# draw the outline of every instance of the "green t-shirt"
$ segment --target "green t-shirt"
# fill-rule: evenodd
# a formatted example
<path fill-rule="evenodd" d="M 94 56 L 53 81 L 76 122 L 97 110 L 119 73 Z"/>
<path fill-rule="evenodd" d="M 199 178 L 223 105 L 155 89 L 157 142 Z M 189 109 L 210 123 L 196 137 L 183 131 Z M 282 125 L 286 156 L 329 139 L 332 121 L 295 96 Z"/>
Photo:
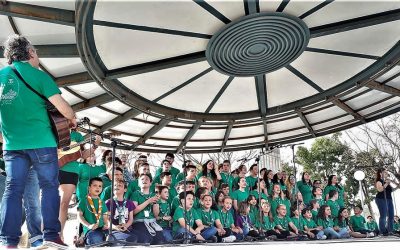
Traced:
<path fill-rule="evenodd" d="M 110 199 L 111 197 L 111 185 L 103 189 L 102 194 L 101 192 L 100 198 L 104 201 L 106 201 Z"/>
<path fill-rule="evenodd" d="M 255 184 L 257 183 L 257 177 L 247 176 L 246 178 L 247 188 L 252 189 L 254 186 L 255 188 Z"/>
<path fill-rule="evenodd" d="M 178 221 L 179 219 L 184 218 L 184 210 L 182 207 L 178 207 L 175 211 L 173 218 L 173 227 L 172 229 L 175 234 L 177 231 L 181 226 Z M 193 210 L 193 208 L 188 211 L 186 211 L 186 222 L 192 229 L 194 226 L 194 224 L 196 220 L 201 220 L 201 219 L 194 208 Z"/>
<path fill-rule="evenodd" d="M 274 217 L 277 213 L 276 209 L 280 204 L 284 204 L 286 207 L 287 212 L 287 216 L 289 217 L 289 213 L 291 205 L 290 201 L 287 198 L 283 199 L 279 197 L 274 197 L 276 198 L 272 198 L 270 203 L 271 205 L 271 212 Z"/>
<path fill-rule="evenodd" d="M 317 220 L 317 224 L 318 226 L 322 226 L 323 228 L 324 229 L 325 229 L 329 227 L 333 228 L 334 226 L 334 220 L 333 222 L 332 218 L 328 218 L 324 219 L 318 218 Z"/>
<path fill-rule="evenodd" d="M 354 215 L 350 217 L 350 221 L 349 221 L 352 228 L 354 232 L 359 232 L 366 229 L 365 225 L 366 221 L 364 217 L 360 215 L 358 215 L 360 216 Z"/>
<path fill-rule="evenodd" d="M 304 222 L 302 217 L 297 218 L 295 217 L 291 217 L 291 220 L 298 230 L 300 231 L 304 230 Z"/>
<path fill-rule="evenodd" d="M 372 222 L 367 222 L 366 225 L 367 229 L 371 231 L 374 231 L 379 230 L 376 221 L 370 221 Z M 395 228 L 396 222 L 394 225 L 394 230 L 396 231 L 400 230 L 399 229 L 400 223 L 397 223 L 398 229 L 396 230 Z"/>
<path fill-rule="evenodd" d="M 131 197 L 131 196 L 135 191 L 139 191 L 140 189 L 140 187 L 138 185 L 138 179 L 136 179 L 129 183 L 129 184 L 127 188 L 127 193 L 126 191 L 125 196 L 126 198 Z"/>
<path fill-rule="evenodd" d="M 67 172 L 79 174 L 79 162 L 75 161 L 71 161 L 73 162 L 69 162 L 63 166 L 60 170 Z M 70 135 L 72 143 L 73 142 L 74 142 L 78 143 L 84 141 L 84 137 L 79 133 L 74 131 L 72 131 Z"/>
<path fill-rule="evenodd" d="M 339 220 L 337 217 L 334 221 L 334 225 L 340 228 L 347 228 L 349 226 L 347 220 L 343 219 L 340 221 Z"/>
<path fill-rule="evenodd" d="M 283 230 L 287 230 L 288 232 L 289 228 L 289 223 L 292 222 L 291 218 L 287 217 L 288 216 L 282 217 L 275 216 L 274 219 L 274 221 L 276 225 L 280 225 L 283 229 Z"/>
<path fill-rule="evenodd" d="M 127 199 L 134 201 L 139 205 L 143 203 L 150 198 L 154 196 L 155 196 L 155 194 L 151 192 L 149 194 L 145 194 L 140 191 L 136 191 Z M 141 211 L 137 214 L 135 215 L 135 219 L 151 219 L 155 218 L 153 212 L 153 204 L 149 204 Z M 147 217 L 145 217 L 145 211 L 148 211 L 149 216 Z"/>
<path fill-rule="evenodd" d="M 394 222 L 394 226 L 393 227 L 394 231 L 398 231 L 396 232 L 400 231 L 400 222 L 396 222 L 398 223 Z M 376 222 L 374 222 L 375 224 L 375 228 L 377 229 L 378 228 Z"/>
<path fill-rule="evenodd" d="M 275 223 L 273 220 L 271 223 L 270 218 L 271 217 L 263 215 L 263 218 L 262 222 L 259 221 L 261 220 L 257 220 L 255 224 L 257 228 L 259 228 L 261 223 L 261 225 L 261 228 L 266 231 L 271 230 L 273 230 L 275 227 Z"/>
<path fill-rule="evenodd" d="M 231 225 L 234 224 L 234 221 L 232 213 L 230 211 L 224 212 L 221 209 L 219 212 L 219 216 L 221 223 L 224 229 L 225 228 L 231 228 Z"/>
<path fill-rule="evenodd" d="M 83 214 L 83 216 L 87 222 L 91 224 L 95 224 L 97 222 L 95 214 L 93 212 L 91 207 L 88 202 L 87 198 L 83 199 L 81 199 L 79 203 L 78 208 Z M 93 202 L 96 212 L 96 214 L 99 210 L 99 198 L 93 198 Z M 101 212 L 103 215 L 108 213 L 106 212 L 108 211 L 104 201 L 102 201 L 102 208 Z M 99 224 L 99 228 L 103 227 L 104 223 L 103 216 L 100 216 Z M 85 226 L 83 226 L 83 231 L 85 235 L 89 229 Z"/>
<path fill-rule="evenodd" d="M 309 219 L 303 218 L 303 228 L 302 228 L 303 230 L 305 226 L 309 229 L 316 228 L 317 226 L 314 220 L 313 219 Z"/>
<path fill-rule="evenodd" d="M 208 212 L 203 209 L 200 208 L 196 210 L 197 213 L 201 219 L 202 222 L 204 226 L 208 227 L 213 226 L 215 226 L 215 222 L 217 219 L 221 219 L 219 217 L 219 213 L 211 208 Z"/>
<path fill-rule="evenodd" d="M 171 204 L 167 202 L 162 202 L 164 201 L 160 200 L 156 203 L 159 205 L 159 213 L 158 217 L 163 218 L 161 217 L 168 216 L 172 216 L 171 211 Z M 166 221 L 162 219 L 158 219 L 157 222 L 162 228 L 165 228 L 170 227 L 169 221 Z"/>
<path fill-rule="evenodd" d="M 94 165 L 96 166 L 92 166 L 87 164 L 79 164 L 78 169 L 79 167 L 79 180 L 76 192 L 77 197 L 80 199 L 85 198 L 88 192 L 89 180 L 94 177 L 98 177 L 100 174 L 104 173 L 104 169 L 100 166 Z"/>
<path fill-rule="evenodd" d="M 237 200 L 238 204 L 243 201 L 246 201 L 249 195 L 250 194 L 246 191 L 243 192 L 238 189 L 239 190 L 234 191 L 231 195 L 232 200 Z"/>
<path fill-rule="evenodd" d="M 15 75 L 10 66 L 0 69 L 0 87 L 1 91 L 0 100 L 0 119 L 2 124 L 3 144 L 3 150 L 14 150 L 33 149 L 57 146 L 54 134 L 52 132 L 51 127 L 44 100 L 32 91 Z M 51 77 L 43 71 L 33 67 L 27 62 L 13 62 L 15 67 L 29 85 L 38 92 L 47 98 L 61 93 L 57 85 Z"/>
<path fill-rule="evenodd" d="M 311 200 L 313 199 L 312 190 L 313 189 L 312 185 L 309 185 L 305 183 L 302 182 L 304 181 L 298 181 L 297 184 L 298 189 L 302 195 L 303 197 L 303 202 L 308 205 Z"/>
<path fill-rule="evenodd" d="M 328 186 L 326 186 L 323 192 L 323 198 L 324 198 L 328 195 L 331 190 L 336 190 L 338 193 L 338 199 L 337 201 L 340 207 L 344 207 L 344 190 L 345 189 L 330 185 Z"/>
<path fill-rule="evenodd" d="M 256 196 L 255 197 L 258 203 L 259 195 L 259 194 L 257 190 L 252 190 L 250 193 L 250 195 Z M 268 199 L 268 198 L 266 194 L 265 193 L 261 193 L 261 199 L 269 200 Z"/>
<path fill-rule="evenodd" d="M 231 191 L 233 190 L 233 185 L 234 177 L 230 174 L 223 172 L 221 172 L 220 175 L 221 175 L 221 179 L 220 184 L 224 183 L 228 184 L 230 192 Z"/>
<path fill-rule="evenodd" d="M 328 199 L 327 204 L 330 207 L 331 211 L 331 215 L 333 218 L 337 218 L 339 214 L 340 207 L 338 202 L 337 201 L 329 200 Z"/>
<path fill-rule="evenodd" d="M 321 206 L 326 204 L 326 201 L 322 198 L 318 199 L 316 199 L 317 203 L 319 203 L 320 207 L 321 207 Z"/>
<path fill-rule="evenodd" d="M 103 189 L 110 186 L 111 184 L 111 180 L 107 174 L 106 173 L 100 174 L 99 178 L 100 177 L 102 179 L 103 183 Z"/>
<path fill-rule="evenodd" d="M 253 226 L 257 220 L 258 217 L 259 219 L 259 211 L 257 206 L 250 205 L 249 217 L 251 222 L 252 222 Z"/>
<path fill-rule="evenodd" d="M 312 218 L 316 223 L 317 221 L 318 210 L 311 210 Z"/>
<path fill-rule="evenodd" d="M 180 170 L 172 166 L 171 165 L 170 172 L 172 175 L 172 176 L 176 177 L 180 172 Z M 162 167 L 158 167 L 160 168 L 157 168 L 155 175 L 155 176 L 159 176 L 162 172 Z"/>

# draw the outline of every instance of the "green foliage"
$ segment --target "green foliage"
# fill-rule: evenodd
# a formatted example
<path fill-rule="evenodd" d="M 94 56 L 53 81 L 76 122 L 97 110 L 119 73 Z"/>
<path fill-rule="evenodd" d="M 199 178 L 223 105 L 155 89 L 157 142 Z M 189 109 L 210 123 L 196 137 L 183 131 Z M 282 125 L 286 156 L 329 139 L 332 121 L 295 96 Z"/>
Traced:
<path fill-rule="evenodd" d="M 329 175 L 336 174 L 347 192 L 347 199 L 344 200 L 347 207 L 357 204 L 361 204 L 359 200 L 355 200 L 355 196 L 359 193 L 359 183 L 353 176 L 356 170 L 363 170 L 367 176 L 363 182 L 363 188 L 366 205 L 370 202 L 375 195 L 374 184 L 374 175 L 376 170 L 370 167 L 361 167 L 364 166 L 371 166 L 373 160 L 377 155 L 363 152 L 359 153 L 354 153 L 348 145 L 340 141 L 341 133 L 337 133 L 329 137 L 322 137 L 315 140 L 310 149 L 300 146 L 296 154 L 296 162 L 304 167 L 304 171 L 307 171 L 311 176 L 312 180 L 318 179 L 321 180 L 325 180 L 325 186 Z"/>

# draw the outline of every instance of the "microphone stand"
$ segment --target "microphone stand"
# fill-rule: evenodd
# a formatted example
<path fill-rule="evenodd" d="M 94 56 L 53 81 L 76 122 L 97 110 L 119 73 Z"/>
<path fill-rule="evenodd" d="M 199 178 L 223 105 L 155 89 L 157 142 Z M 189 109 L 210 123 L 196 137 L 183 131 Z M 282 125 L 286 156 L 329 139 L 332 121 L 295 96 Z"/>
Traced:
<path fill-rule="evenodd" d="M 114 194 L 114 189 L 115 177 L 114 179 L 115 166 L 116 148 L 118 144 L 122 145 L 123 146 L 129 146 L 125 144 L 120 140 L 116 138 L 110 138 L 111 142 L 110 144 L 112 148 L 112 168 L 111 175 L 112 173 L 111 186 L 111 190 L 110 209 L 109 225 L 108 232 L 108 236 L 107 236 L 105 241 L 98 244 L 88 245 L 90 246 L 85 246 L 85 248 L 97 247 L 106 246 L 115 246 L 116 244 L 126 246 L 148 246 L 151 244 L 147 243 L 138 243 L 128 242 L 120 240 L 117 240 L 112 231 L 113 225 L 112 221 L 114 217 L 114 198 L 113 200 Z"/>
<path fill-rule="evenodd" d="M 185 226 L 184 237 L 183 243 L 186 244 L 188 244 L 188 226 L 186 208 L 186 195 L 187 197 L 186 188 L 187 184 L 186 181 L 187 173 L 185 170 L 185 150 L 183 146 L 181 153 L 183 158 L 183 162 L 182 166 L 184 169 L 183 168 L 184 178 L 184 205 L 183 203 L 184 209 L 184 222 Z"/>

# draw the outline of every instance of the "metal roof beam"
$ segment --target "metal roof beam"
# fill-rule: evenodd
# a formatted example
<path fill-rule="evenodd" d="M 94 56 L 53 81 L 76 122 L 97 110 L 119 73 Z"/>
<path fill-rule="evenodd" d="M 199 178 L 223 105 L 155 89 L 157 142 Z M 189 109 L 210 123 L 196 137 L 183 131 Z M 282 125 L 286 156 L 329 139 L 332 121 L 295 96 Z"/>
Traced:
<path fill-rule="evenodd" d="M 86 72 L 81 72 L 83 73 L 79 73 L 68 75 L 66 75 L 61 77 L 55 78 L 55 81 L 59 87 L 66 87 L 74 85 L 82 84 L 92 82 L 94 82 L 93 78 Z"/>
<path fill-rule="evenodd" d="M 277 12 L 283 12 L 285 8 L 288 4 L 290 0 L 282 0 L 281 4 L 279 5 L 276 11 Z"/>
<path fill-rule="evenodd" d="M 347 31 L 376 25 L 393 21 L 400 19 L 400 9 L 396 9 L 390 11 L 382 12 L 374 14 L 346 20 L 338 22 L 319 26 L 311 28 L 310 31 L 311 38 L 319 37 Z"/>
<path fill-rule="evenodd" d="M 104 124 L 99 128 L 98 132 L 103 132 L 120 124 L 140 114 L 141 112 L 137 110 L 133 109 L 132 109 Z"/>
<path fill-rule="evenodd" d="M 205 10 L 226 24 L 230 23 L 232 21 L 224 15 L 212 6 L 209 4 L 204 0 L 193 0 L 194 2 L 200 6 Z"/>
<path fill-rule="evenodd" d="M 330 101 L 337 106 L 351 115 L 356 119 L 360 120 L 362 123 L 366 123 L 365 118 L 352 109 L 352 108 L 337 98 L 335 97 L 333 98 L 331 98 Z"/>
<path fill-rule="evenodd" d="M 245 14 L 248 15 L 249 15 L 261 12 L 260 11 L 259 0 L 244 0 L 244 4 Z"/>
<path fill-rule="evenodd" d="M 184 55 L 150 62 L 137 65 L 129 66 L 117 69 L 111 70 L 106 73 L 106 79 L 115 79 L 124 77 L 156 71 L 185 65 L 200 62 L 206 60 L 205 51 L 200 51 L 202 52 L 198 52 Z"/>
<path fill-rule="evenodd" d="M 57 45 L 34 45 L 34 46 L 37 50 L 38 56 L 41 58 L 58 58 L 75 57 L 79 57 L 79 54 L 77 50 L 76 44 L 61 44 Z M 0 48 L 0 58 L 4 58 L 3 54 L 4 52 L 3 48 Z"/>
<path fill-rule="evenodd" d="M 176 152 L 180 152 L 182 149 L 193 136 L 197 131 L 201 125 L 199 124 L 194 124 L 190 130 L 188 132 L 180 144 L 177 148 Z"/>
<path fill-rule="evenodd" d="M 316 137 L 316 135 L 310 124 L 305 116 L 301 111 L 297 109 L 296 112 L 304 124 L 307 129 L 309 130 L 310 134 L 314 137 Z"/>
<path fill-rule="evenodd" d="M 42 21 L 46 22 L 59 24 L 71 26 L 75 26 L 75 11 L 46 7 L 28 4 L 20 3 L 12 1 L 0 1 L 0 15 L 3 15 L 15 17 L 27 19 L 38 21 Z"/>
<path fill-rule="evenodd" d="M 391 86 L 385 85 L 380 83 L 376 81 L 373 81 L 368 83 L 367 82 L 366 87 L 367 87 L 383 92 L 384 92 L 391 95 L 398 96 L 400 97 L 400 90 Z"/>
<path fill-rule="evenodd" d="M 231 131 L 233 127 L 233 122 L 227 126 L 224 137 L 221 148 L 221 153 L 224 152 L 225 148 L 227 144 L 227 142 L 229 138 Z"/>
<path fill-rule="evenodd" d="M 107 93 L 104 94 L 100 95 L 95 97 L 73 105 L 72 108 L 75 112 L 81 111 L 87 109 L 101 105 L 111 101 L 115 98 Z"/>
<path fill-rule="evenodd" d="M 141 144 L 145 143 L 145 141 L 149 139 L 167 125 L 172 121 L 166 119 L 162 119 L 158 124 L 154 126 L 137 140 L 133 145 L 132 147 L 133 151 L 135 149 Z"/>
<path fill-rule="evenodd" d="M 266 117 L 268 104 L 267 100 L 266 85 L 266 78 L 264 74 L 260 75 L 255 76 L 255 80 L 257 97 L 258 104 L 262 119 L 263 119 L 264 132 L 265 140 L 264 139 L 266 146 L 268 143 L 268 135 Z"/>
<path fill-rule="evenodd" d="M 303 19 L 308 16 L 316 12 L 327 5 L 333 2 L 335 0 L 327 0 L 323 2 L 311 9 L 299 16 L 300 19 Z"/>

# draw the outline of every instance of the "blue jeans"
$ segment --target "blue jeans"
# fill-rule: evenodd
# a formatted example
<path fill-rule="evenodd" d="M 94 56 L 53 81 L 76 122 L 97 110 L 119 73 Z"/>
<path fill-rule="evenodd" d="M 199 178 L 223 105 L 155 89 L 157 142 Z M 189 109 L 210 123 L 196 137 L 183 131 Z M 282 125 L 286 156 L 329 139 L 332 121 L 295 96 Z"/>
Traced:
<path fill-rule="evenodd" d="M 376 198 L 375 200 L 380 214 L 379 223 L 379 229 L 381 234 L 385 233 L 389 233 L 393 232 L 394 214 L 394 210 L 393 203 L 392 199 L 384 199 Z M 386 225 L 386 221 L 387 223 L 387 228 Z"/>
<path fill-rule="evenodd" d="M 339 239 L 340 237 L 340 236 L 333 228 L 329 227 L 324 229 L 323 230 L 324 234 L 330 239 Z"/>
<path fill-rule="evenodd" d="M 165 242 L 169 243 L 173 241 L 172 233 L 172 229 L 169 227 L 165 227 L 167 228 L 163 228 L 163 237 L 164 235 Z"/>
<path fill-rule="evenodd" d="M 213 226 L 203 230 L 200 234 L 205 240 L 207 240 L 209 239 L 217 233 L 217 229 Z M 186 229 L 182 227 L 180 227 L 175 234 L 174 238 L 176 239 L 180 239 L 184 238 L 184 233 L 187 232 L 188 236 L 188 238 L 192 238 L 194 239 L 196 238 L 195 235 L 190 232 Z"/>
<path fill-rule="evenodd" d="M 350 236 L 348 228 L 344 227 L 345 228 L 340 228 L 339 232 L 338 233 L 341 239 L 344 238 L 350 238 Z"/>
<path fill-rule="evenodd" d="M 106 235 L 108 231 L 109 230 L 103 230 L 101 228 L 94 230 L 90 230 L 86 233 L 85 238 L 85 245 L 88 246 L 101 243 L 105 241 Z"/>
<path fill-rule="evenodd" d="M 6 245 L 15 246 L 18 244 L 21 233 L 22 211 L 22 199 L 31 165 L 36 172 L 38 177 L 40 187 L 42 191 L 41 204 L 41 212 L 44 226 L 43 235 L 44 240 L 55 240 L 59 235 L 61 226 L 58 219 L 59 213 L 60 199 L 58 189 L 59 184 L 58 179 L 58 166 L 57 149 L 55 148 L 47 148 L 23 150 L 4 150 L 4 156 L 5 166 L 7 175 L 6 180 L 6 187 L 2 201 L 1 214 L 2 224 L 0 228 L 0 235 L 3 239 Z M 29 190 L 31 187 L 27 185 Z"/>
<path fill-rule="evenodd" d="M 42 220 L 41 216 L 39 200 L 39 194 L 40 190 L 36 171 L 31 167 L 29 170 L 23 197 L 24 201 L 23 206 L 25 210 L 25 214 L 22 214 L 24 218 L 26 215 L 27 228 L 30 235 L 29 243 L 32 243 L 39 239 L 43 239 L 43 234 L 41 230 L 41 224 Z M 6 177 L 1 175 L 0 178 L 0 200 L 2 199 L 5 187 Z M 1 224 L 1 217 L 0 219 L 0 226 Z"/>

